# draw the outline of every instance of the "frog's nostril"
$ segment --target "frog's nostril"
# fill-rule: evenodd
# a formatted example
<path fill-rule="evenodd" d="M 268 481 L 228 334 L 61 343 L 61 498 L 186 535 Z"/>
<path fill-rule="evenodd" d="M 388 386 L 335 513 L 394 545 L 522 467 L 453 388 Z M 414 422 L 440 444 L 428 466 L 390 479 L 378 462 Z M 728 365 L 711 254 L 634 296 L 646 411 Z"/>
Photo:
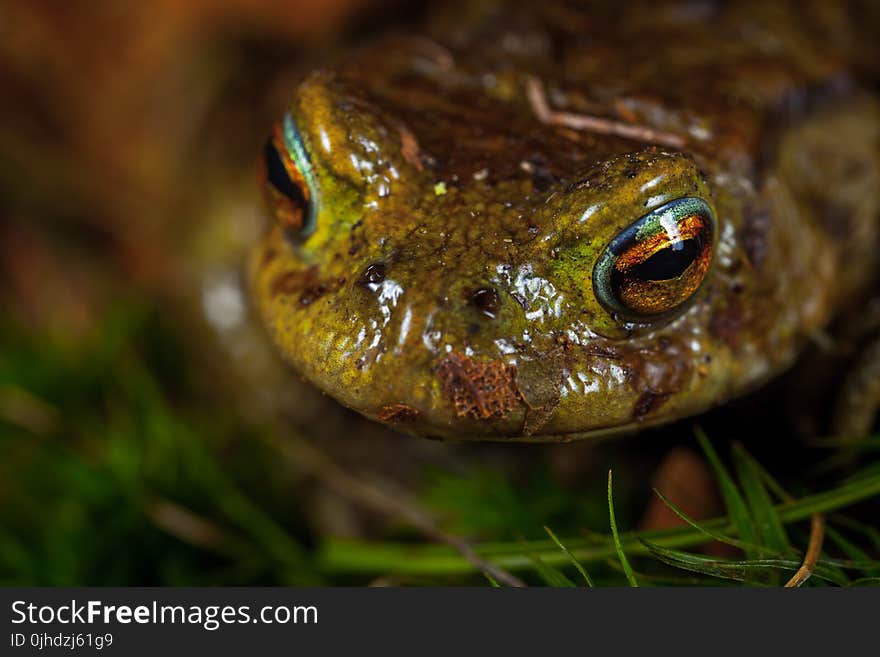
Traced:
<path fill-rule="evenodd" d="M 386 277 L 386 263 L 378 262 L 369 265 L 362 274 L 360 278 L 360 282 L 365 285 L 375 285 L 383 282 Z"/>
<path fill-rule="evenodd" d="M 494 319 L 497 315 L 501 306 L 501 300 L 497 291 L 490 287 L 481 287 L 472 294 L 471 301 L 484 315 Z"/>

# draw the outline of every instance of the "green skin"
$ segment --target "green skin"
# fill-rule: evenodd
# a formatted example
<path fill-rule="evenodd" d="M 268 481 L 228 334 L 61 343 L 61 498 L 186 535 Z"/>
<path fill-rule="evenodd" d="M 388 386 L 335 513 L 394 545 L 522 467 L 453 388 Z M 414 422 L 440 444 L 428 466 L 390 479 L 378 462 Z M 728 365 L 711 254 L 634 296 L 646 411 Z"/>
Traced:
<path fill-rule="evenodd" d="M 772 2 L 719 10 L 709 19 L 657 8 L 648 16 L 573 12 L 563 4 L 544 2 L 507 13 L 495 3 L 466 4 L 428 27 L 429 38 L 395 37 L 373 44 L 333 67 L 304 77 L 289 108 L 310 159 L 319 192 L 316 232 L 302 239 L 271 227 L 250 261 L 253 294 L 276 345 L 302 376 L 347 406 L 410 434 L 453 439 L 560 441 L 637 429 L 686 417 L 750 390 L 790 364 L 807 338 L 863 293 L 874 268 L 880 185 L 880 111 L 874 98 L 862 92 L 845 62 L 855 59 L 845 27 L 851 16 L 827 2 L 790 9 Z M 593 269 L 610 240 L 656 207 L 686 195 L 706 200 L 717 221 L 712 265 L 700 289 L 687 303 L 654 321 L 630 322 L 604 308 L 594 291 Z M 682 149 L 539 121 L 525 94 L 527 76 L 542 80 L 554 108 L 635 124 L 685 137 Z M 820 34 L 808 28 L 811 12 L 838 12 L 837 31 Z M 494 288 L 500 303 L 488 314 L 473 299 L 478 288 Z M 364 273 L 374 263 L 384 264 L 384 281 L 368 283 Z"/>

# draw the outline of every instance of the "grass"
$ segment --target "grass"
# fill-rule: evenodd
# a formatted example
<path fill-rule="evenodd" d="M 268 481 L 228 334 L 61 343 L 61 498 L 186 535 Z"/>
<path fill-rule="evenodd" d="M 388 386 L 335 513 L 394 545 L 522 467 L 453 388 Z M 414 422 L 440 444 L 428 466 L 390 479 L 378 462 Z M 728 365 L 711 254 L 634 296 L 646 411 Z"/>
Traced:
<path fill-rule="evenodd" d="M 571 552 L 558 538 L 549 527 L 545 526 L 544 529 L 551 539 L 563 553 L 567 556 L 573 567 L 577 570 L 584 580 L 587 586 L 592 588 L 594 585 L 591 578 L 583 566 Z"/>
<path fill-rule="evenodd" d="M 439 574 L 450 576 L 470 572 L 473 566 L 443 546 L 331 540 L 324 545 L 321 560 L 324 568 L 331 572 L 362 572 L 390 570 L 414 575 Z M 568 554 L 559 549 L 554 541 L 498 542 L 475 545 L 480 555 L 502 567 L 514 570 L 529 569 L 532 565 L 526 553 L 539 556 L 546 564 L 563 567 L 569 563 L 571 555 L 581 563 L 602 563 L 617 555 L 617 546 L 610 535 L 594 535 L 589 538 L 565 539 Z M 804 497 L 793 502 L 773 505 L 781 521 L 787 527 L 806 520 L 814 513 L 828 513 L 843 509 L 860 501 L 880 495 L 880 476 L 875 475 L 858 480 L 857 484 L 845 483 L 826 491 Z M 630 556 L 651 554 L 651 547 L 670 549 L 699 546 L 707 542 L 707 533 L 737 535 L 737 526 L 727 515 L 700 523 L 699 529 L 693 527 L 649 532 L 623 532 L 619 538 L 619 544 Z M 856 564 L 866 568 L 876 567 L 876 562 Z M 770 548 L 764 548 L 767 555 Z"/>
<path fill-rule="evenodd" d="M 147 303 L 122 306 L 108 313 L 89 335 L 70 340 L 17 327 L 10 320 L 0 324 L 0 448 L 0 584 L 55 584 L 250 585 L 365 584 L 378 577 L 405 584 L 500 585 L 454 548 L 429 540 L 403 521 L 374 524 L 365 537 L 344 539 L 320 526 L 310 501 L 319 493 L 319 483 L 289 465 L 270 438 L 285 427 L 244 419 L 189 368 L 192 345 L 186 329 L 169 324 L 157 309 Z M 684 522 L 681 528 L 649 531 L 632 530 L 651 490 L 634 447 L 613 441 L 596 447 L 589 473 L 573 484 L 560 482 L 542 448 L 527 448 L 515 471 L 507 467 L 513 449 L 443 447 L 440 460 L 454 459 L 454 468 L 428 464 L 408 488 L 414 504 L 444 532 L 467 538 L 476 555 L 536 586 L 781 584 L 800 564 L 807 541 L 808 521 L 814 513 L 827 515 L 827 538 L 809 586 L 870 586 L 880 584 L 880 527 L 876 522 L 880 485 L 875 439 L 866 440 L 854 466 L 836 466 L 811 487 L 796 468 L 782 471 L 790 492 L 742 445 L 716 440 L 700 429 L 680 441 L 702 450 L 725 505 L 724 513 L 707 521 L 694 519 L 658 492 L 659 498 Z M 605 463 L 614 465 L 613 489 L 610 469 L 606 481 L 596 473 Z M 835 447 L 833 440 L 808 448 L 824 454 Z M 360 518 L 364 511 L 356 506 L 345 511 Z"/>
<path fill-rule="evenodd" d="M 623 571 L 626 576 L 627 581 L 631 587 L 638 587 L 638 584 L 621 542 L 616 523 L 612 490 L 612 470 L 608 471 L 608 484 L 607 491 L 609 514 L 609 520 L 614 546 Z"/>

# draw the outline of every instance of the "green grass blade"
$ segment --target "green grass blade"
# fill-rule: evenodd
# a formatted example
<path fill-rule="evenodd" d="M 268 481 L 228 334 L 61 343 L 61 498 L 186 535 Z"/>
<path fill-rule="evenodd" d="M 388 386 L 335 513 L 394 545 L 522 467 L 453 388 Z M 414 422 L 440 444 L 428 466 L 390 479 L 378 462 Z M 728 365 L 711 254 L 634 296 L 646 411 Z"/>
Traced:
<path fill-rule="evenodd" d="M 880 569 L 876 565 L 872 565 L 870 556 L 863 550 L 834 528 L 826 525 L 825 531 L 829 542 L 835 544 L 851 561 L 863 566 L 858 568 L 865 577 L 869 577 L 880 576 Z"/>
<path fill-rule="evenodd" d="M 753 466 L 761 480 L 769 491 L 776 497 L 778 501 L 787 503 L 792 501 L 796 498 L 783 487 L 776 480 L 756 459 L 746 452 L 750 459 Z"/>
<path fill-rule="evenodd" d="M 843 448 L 855 448 L 859 450 L 872 451 L 880 451 L 880 436 L 872 436 L 868 437 L 834 437 L 818 438 L 810 440 L 808 444 L 809 447 L 831 449 L 835 450 Z"/>
<path fill-rule="evenodd" d="M 549 527 L 545 525 L 544 528 L 546 532 L 557 546 L 568 556 L 571 562 L 581 575 L 589 588 L 595 586 L 590 576 L 582 565 L 559 539 Z"/>
<path fill-rule="evenodd" d="M 663 562 L 674 567 L 716 577 L 755 584 L 762 584 L 764 575 L 769 571 L 784 571 L 795 572 L 800 566 L 800 561 L 793 559 L 776 559 L 730 560 L 689 553 L 662 547 L 642 541 L 650 553 Z M 812 575 L 844 587 L 849 581 L 841 577 L 837 570 L 818 563 Z"/>
<path fill-rule="evenodd" d="M 666 564 L 676 568 L 723 579 L 759 584 L 763 582 L 758 578 L 749 578 L 747 570 L 737 566 L 731 562 L 726 562 L 716 558 L 693 554 L 677 550 L 665 548 L 646 541 L 641 542 L 654 557 Z"/>
<path fill-rule="evenodd" d="M 325 573 L 388 573 L 415 575 L 449 575 L 475 572 L 473 564 L 447 546 L 433 544 L 417 545 L 387 541 L 374 542 L 351 539 L 332 539 L 325 542 L 318 555 L 319 564 Z M 775 507 L 780 521 L 786 524 L 803 521 L 815 513 L 829 513 L 880 495 L 880 472 L 870 472 L 865 476 Z M 537 554 L 548 564 L 564 565 L 570 560 L 551 539 L 538 541 L 485 543 L 473 546 L 478 554 L 505 569 L 520 570 L 532 568 L 533 564 L 524 552 Z M 698 545 L 706 541 L 705 533 L 689 527 L 621 534 L 620 543 L 629 554 L 648 554 L 648 550 L 638 539 L 643 539 L 667 548 L 683 548 Z M 618 549 L 611 538 L 599 536 L 587 538 L 566 538 L 564 544 L 581 563 L 601 562 L 616 555 Z M 727 516 L 701 522 L 704 529 L 734 534 L 738 529 Z"/>
<path fill-rule="evenodd" d="M 484 577 L 488 580 L 489 584 L 494 588 L 501 588 L 501 587 L 500 583 L 495 580 L 492 576 L 485 572 L 483 572 Z"/>
<path fill-rule="evenodd" d="M 745 494 L 751 516 L 754 520 L 754 525 L 760 542 L 770 548 L 773 552 L 784 553 L 791 549 L 788 537 L 776 512 L 769 494 L 762 481 L 754 460 L 740 445 L 735 445 L 733 449 L 734 458 L 740 483 Z"/>
<path fill-rule="evenodd" d="M 847 585 L 848 587 L 869 586 L 880 586 L 880 577 L 866 577 L 855 580 L 851 582 Z"/>
<path fill-rule="evenodd" d="M 683 511 L 657 489 L 653 489 L 653 492 L 660 498 L 663 503 L 686 523 L 704 534 L 711 539 L 740 549 L 744 551 L 749 550 L 759 551 L 763 549 L 761 545 L 745 542 L 715 531 L 708 529 L 691 518 Z"/>
<path fill-rule="evenodd" d="M 637 581 L 627 558 L 620 540 L 614 512 L 613 498 L 612 493 L 612 470 L 608 471 L 608 484 L 607 491 L 609 512 L 610 524 L 615 548 L 622 567 L 629 583 L 633 587 L 638 587 Z"/>
<path fill-rule="evenodd" d="M 853 532 L 858 533 L 869 541 L 873 546 L 875 550 L 880 551 L 880 529 L 840 514 L 838 514 L 832 519 L 835 525 L 843 527 Z"/>
<path fill-rule="evenodd" d="M 575 585 L 566 575 L 556 568 L 547 564 L 538 555 L 528 555 L 542 581 L 549 586 L 554 587 L 575 587 Z"/>
<path fill-rule="evenodd" d="M 712 468 L 720 488 L 729 517 L 736 529 L 737 534 L 746 544 L 759 544 L 759 538 L 745 503 L 736 485 L 724 466 L 708 438 L 700 427 L 695 427 L 695 433 L 696 437 Z M 745 552 L 751 558 L 757 557 L 758 553 L 754 550 L 750 549 Z"/>

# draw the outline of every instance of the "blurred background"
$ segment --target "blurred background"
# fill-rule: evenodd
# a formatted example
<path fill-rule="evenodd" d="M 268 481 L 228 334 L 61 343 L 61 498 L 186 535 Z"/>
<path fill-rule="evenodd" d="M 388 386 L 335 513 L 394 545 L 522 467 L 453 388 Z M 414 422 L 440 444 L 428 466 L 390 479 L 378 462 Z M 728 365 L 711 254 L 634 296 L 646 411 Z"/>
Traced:
<path fill-rule="evenodd" d="M 563 584 L 575 578 L 577 567 L 544 528 L 549 527 L 586 565 L 596 583 L 627 582 L 609 533 L 608 470 L 614 467 L 614 507 L 626 549 L 634 554 L 640 583 L 772 583 L 783 575 L 748 569 L 687 572 L 687 555 L 650 552 L 628 531 L 638 529 L 665 545 L 736 561 L 742 553 L 691 528 L 650 490 L 657 486 L 688 515 L 699 520 L 725 516 L 731 498 L 694 437 L 693 421 L 624 440 L 557 446 L 453 445 L 402 437 L 356 417 L 297 381 L 270 351 L 241 291 L 241 266 L 249 245 L 262 229 L 255 163 L 263 141 L 302 72 L 381 30 L 412 26 L 425 12 L 423 4 L 390 0 L 232 0 L 146 3 L 0 2 L 0 495 L 0 583 L 8 585 L 487 584 L 509 573 L 487 570 L 483 556 L 528 583 Z M 783 555 L 793 564 L 805 543 L 810 509 L 787 512 L 773 476 L 797 496 L 813 492 L 835 499 L 854 479 L 862 488 L 834 506 L 838 539 L 827 548 L 838 560 L 818 583 L 873 582 L 880 545 L 880 507 L 861 482 L 877 485 L 876 443 L 846 459 L 804 445 L 776 419 L 789 396 L 784 380 L 761 394 L 699 420 L 736 475 L 765 551 L 746 553 L 752 559 Z M 758 461 L 773 475 L 754 479 Z"/>

